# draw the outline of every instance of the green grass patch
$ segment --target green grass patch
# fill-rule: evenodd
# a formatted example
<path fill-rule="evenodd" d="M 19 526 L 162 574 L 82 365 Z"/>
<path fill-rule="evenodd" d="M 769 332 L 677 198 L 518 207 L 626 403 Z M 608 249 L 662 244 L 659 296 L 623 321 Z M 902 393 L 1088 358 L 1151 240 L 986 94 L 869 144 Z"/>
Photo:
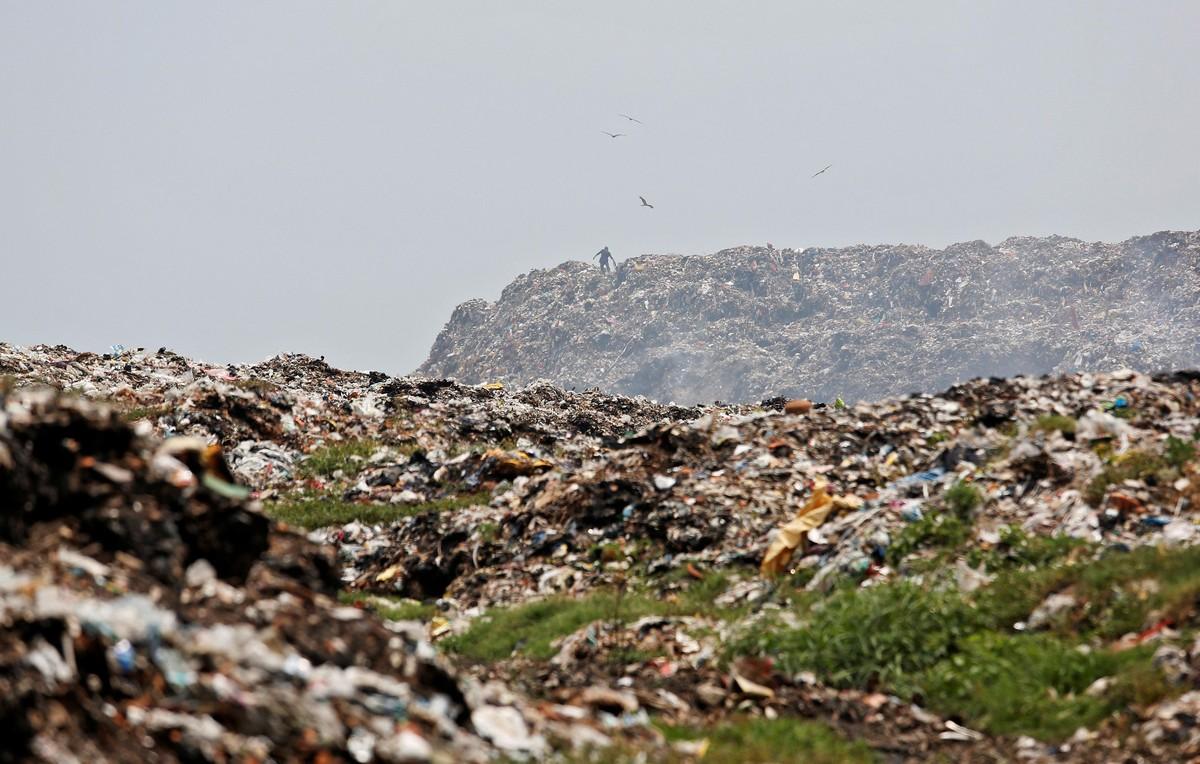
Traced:
<path fill-rule="evenodd" d="M 1078 567 L 1064 564 L 1033 570 L 1018 568 L 1001 569 L 991 584 L 975 592 L 971 601 L 979 613 L 984 627 L 1007 632 L 1018 622 L 1022 621 L 1048 596 L 1069 586 L 1079 575 Z"/>
<path fill-rule="evenodd" d="M 1083 492 L 1084 498 L 1095 507 L 1103 501 L 1109 485 L 1119 484 L 1125 480 L 1143 480 L 1152 484 L 1157 480 L 1161 473 L 1172 466 L 1164 457 L 1141 450 L 1132 450 L 1114 458 L 1095 476 L 1087 483 Z M 1168 475 L 1160 475 L 1164 480 Z"/>
<path fill-rule="evenodd" d="M 480 539 L 483 543 L 494 543 L 499 537 L 501 528 L 498 524 L 491 522 L 483 522 L 477 528 Z"/>
<path fill-rule="evenodd" d="M 121 419 L 126 422 L 133 422 L 145 419 L 151 420 L 156 419 L 174 410 L 174 407 L 166 405 L 158 405 L 160 406 L 140 407 L 135 407 L 121 412 Z"/>
<path fill-rule="evenodd" d="M 889 561 L 894 565 L 898 565 L 911 554 L 922 549 L 933 549 L 950 552 L 958 548 L 969 539 L 971 529 L 969 525 L 957 516 L 943 512 L 930 511 L 919 520 L 905 525 L 892 541 L 887 550 Z"/>
<path fill-rule="evenodd" d="M 554 597 L 509 608 L 496 608 L 477 619 L 464 633 L 446 638 L 441 643 L 443 649 L 474 660 L 490 662 L 509 658 L 515 651 L 536 659 L 548 659 L 555 654 L 554 641 L 596 621 L 636 618 L 651 613 L 645 601 L 625 599 L 618 610 L 617 597 L 614 593 L 602 593 L 580 598 Z"/>
<path fill-rule="evenodd" d="M 1164 458 L 1169 465 L 1176 468 L 1181 468 L 1196 458 L 1197 449 L 1195 444 L 1172 436 L 1167 437 L 1164 452 Z"/>
<path fill-rule="evenodd" d="M 1063 535 L 1042 536 L 1028 535 L 1015 526 L 1007 526 L 1000 529 L 1001 542 L 988 550 L 974 545 L 962 550 L 971 537 L 971 527 L 955 516 L 944 513 L 932 512 L 917 521 L 904 526 L 892 541 L 887 551 L 888 562 L 894 566 L 900 566 L 913 554 L 922 550 L 929 550 L 935 552 L 928 560 L 908 561 L 909 569 L 920 572 L 934 571 L 951 561 L 959 553 L 970 567 L 983 568 L 992 573 L 1008 569 L 1044 567 L 1088 546 L 1083 540 Z"/>
<path fill-rule="evenodd" d="M 1036 569 L 1000 565 L 994 582 L 975 593 L 972 601 L 990 628 L 1005 630 L 1024 618 L 1050 594 L 1070 589 L 1080 603 L 1053 632 L 1069 640 L 1107 642 L 1132 632 L 1139 632 L 1164 618 L 1171 618 L 1179 627 L 1200 624 L 1200 546 L 1169 550 L 1146 546 L 1127 553 L 1111 551 L 1100 556 L 1071 554 Z M 1092 551 L 1084 544 L 1070 550 Z"/>
<path fill-rule="evenodd" d="M 312 529 L 344 524 L 354 521 L 369 524 L 387 523 L 424 513 L 451 511 L 490 502 L 490 493 L 482 491 L 476 493 L 455 495 L 415 505 L 374 504 L 350 502 L 330 494 L 304 494 L 265 504 L 264 511 L 273 519 L 307 529 Z"/>
<path fill-rule="evenodd" d="M 1055 742 L 1129 705 L 1150 703 L 1174 691 L 1151 664 L 1152 645 L 1119 652 L 1106 648 L 1116 639 L 1167 621 L 1186 633 L 1200 625 L 1200 546 L 1173 550 L 1144 547 L 1129 553 L 1110 552 L 1098 558 L 1074 552 L 1088 549 L 1066 539 L 1035 540 L 1011 530 L 1006 533 L 1012 563 L 994 563 L 1000 572 L 991 584 L 967 596 L 950 586 L 903 581 L 867 588 L 842 588 L 820 601 L 803 601 L 795 610 L 804 622 L 797 628 L 786 628 L 780 621 L 764 623 L 730 643 L 730 654 L 771 655 L 785 674 L 812 669 L 827 682 L 842 687 L 881 687 L 902 696 L 918 699 L 938 712 L 963 716 L 970 724 L 1003 734 L 1026 734 Z M 1013 624 L 1024 620 L 1050 594 L 1066 590 L 1078 601 L 1044 633 L 1014 633 Z M 1096 698 L 1082 692 L 1101 676 L 1113 679 L 1108 690 Z"/>
<path fill-rule="evenodd" d="M 466 632 L 443 640 L 444 649 L 478 661 L 495 661 L 505 659 L 516 653 L 544 661 L 555 654 L 554 642 L 594 622 L 627 623 L 648 615 L 673 616 L 702 616 L 734 618 L 744 614 L 744 609 L 721 609 L 713 606 L 713 600 L 727 588 L 728 580 L 723 575 L 711 575 L 694 583 L 671 600 L 651 593 L 626 592 L 623 596 L 608 590 L 577 598 L 559 596 L 507 608 L 492 609 L 475 621 Z"/>
<path fill-rule="evenodd" d="M 709 729 L 660 725 L 659 727 L 667 741 L 672 742 L 708 738 L 709 746 L 703 760 L 707 764 L 738 764 L 742 762 L 765 764 L 770 762 L 801 761 L 810 764 L 837 764 L 874 762 L 876 758 L 870 748 L 862 742 L 851 742 L 826 725 L 813 721 L 784 718 L 769 720 L 761 718 L 737 719 Z"/>
<path fill-rule="evenodd" d="M 930 668 L 917 681 L 928 706 L 947 714 L 955 713 L 971 719 L 973 723 L 998 734 L 1028 735 L 1045 740 L 1063 740 L 1080 727 L 1092 727 L 1123 705 L 1124 693 L 1112 692 L 1094 698 L 1083 693 L 1098 678 L 1119 676 L 1134 666 L 1148 667 L 1152 650 L 1145 648 L 1120 652 L 1097 650 L 1086 652 L 1048 635 L 1005 635 L 992 633 L 972 636 L 963 643 L 961 651 Z"/>
<path fill-rule="evenodd" d="M 1114 706 L 1131 705 L 1137 708 L 1143 708 L 1180 692 L 1182 688 L 1172 687 L 1162 672 L 1149 661 L 1139 661 L 1123 666 L 1109 694 Z"/>
<path fill-rule="evenodd" d="M 360 592 L 342 591 L 338 598 L 341 603 L 369 610 L 388 620 L 411 620 L 428 621 L 438 612 L 434 603 L 425 603 L 410 599 L 367 594 Z"/>
<path fill-rule="evenodd" d="M 991 572 L 1007 569 L 1032 567 L 1041 568 L 1069 556 L 1074 552 L 1088 546 L 1083 540 L 1064 535 L 1039 536 L 1027 534 L 1014 524 L 1000 528 L 1000 543 L 990 549 L 971 548 L 966 554 L 966 562 L 975 569 L 982 566 Z"/>
<path fill-rule="evenodd" d="M 730 587 L 731 581 L 728 575 L 720 573 L 710 573 L 702 579 L 693 581 L 672 600 L 667 600 L 662 614 L 676 616 L 696 616 L 711 615 L 718 618 L 729 619 L 743 615 L 747 607 L 720 608 L 714 605 L 714 600 Z"/>
<path fill-rule="evenodd" d="M 965 519 L 978 507 L 983 503 L 983 494 L 977 487 L 963 481 L 959 481 L 946 491 L 943 498 L 948 509 L 959 517 Z"/>
<path fill-rule="evenodd" d="M 1033 425 L 1032 429 L 1036 431 L 1048 432 L 1057 431 L 1066 434 L 1074 434 L 1077 426 L 1077 420 L 1072 417 L 1055 414 L 1040 416 Z"/>
<path fill-rule="evenodd" d="M 928 510 L 921 519 L 904 526 L 893 540 L 888 549 L 888 559 L 894 565 L 898 565 L 909 555 L 922 549 L 933 549 L 939 552 L 928 564 L 936 564 L 946 559 L 970 539 L 972 530 L 971 515 L 983 502 L 984 496 L 978 488 L 968 483 L 959 481 L 945 491 L 941 501 L 944 510 Z"/>
<path fill-rule="evenodd" d="M 331 443 L 314 450 L 300 463 L 298 471 L 301 477 L 310 478 L 331 476 L 340 469 L 348 477 L 355 475 L 365 466 L 366 461 L 380 446 L 376 441 L 362 439 Z"/>
<path fill-rule="evenodd" d="M 1179 627 L 1200 625 L 1200 547 L 1189 547 L 1176 550 L 1143 547 L 1127 554 L 1108 554 L 1095 562 L 1079 569 L 1075 586 L 1080 600 L 1087 603 L 1071 626 L 1075 630 L 1103 640 L 1115 639 L 1127 633 L 1140 631 L 1165 618 L 1170 619 Z"/>
<path fill-rule="evenodd" d="M 354 521 L 371 524 L 390 522 L 409 516 L 404 507 L 390 504 L 363 504 L 345 501 L 335 496 L 322 494 L 286 498 L 279 501 L 265 504 L 264 511 L 273 519 L 307 529 L 312 529 L 344 524 Z"/>
<path fill-rule="evenodd" d="M 910 684 L 911 677 L 954 653 L 959 642 L 982 628 L 979 614 L 954 591 L 946 589 L 927 589 L 905 581 L 890 585 L 858 589 L 842 589 L 812 608 L 808 625 L 797 629 L 764 629 L 745 636 L 733 647 L 735 653 L 762 653 L 776 657 L 782 670 L 789 674 L 808 669 L 818 672 L 826 681 L 841 687 L 860 687 L 878 684 L 903 687 Z"/>

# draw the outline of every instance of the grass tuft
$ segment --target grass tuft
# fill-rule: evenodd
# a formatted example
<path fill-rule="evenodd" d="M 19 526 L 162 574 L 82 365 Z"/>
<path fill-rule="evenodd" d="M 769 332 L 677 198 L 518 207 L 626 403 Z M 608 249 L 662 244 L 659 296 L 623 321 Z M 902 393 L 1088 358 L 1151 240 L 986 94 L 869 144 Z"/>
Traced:
<path fill-rule="evenodd" d="M 797 611 L 803 622 L 798 628 L 760 626 L 732 643 L 730 653 L 770 655 L 785 673 L 812 669 L 826 681 L 841 687 L 883 687 L 902 696 L 920 699 L 934 711 L 963 717 L 968 723 L 1002 734 L 1026 734 L 1053 742 L 1130 705 L 1144 705 L 1176 692 L 1151 663 L 1152 645 L 1120 651 L 1105 647 L 1117 639 L 1167 622 L 1187 634 L 1200 625 L 1200 548 L 1164 549 L 1145 547 L 1129 553 L 1108 553 L 1098 558 L 1074 553 L 1085 548 L 1067 539 L 1035 540 L 1012 529 L 1003 534 L 1014 564 L 995 564 L 1000 571 L 993 583 L 968 596 L 952 588 L 901 581 L 868 588 L 843 588 L 820 602 L 802 602 Z M 1014 633 L 1011 629 L 1051 593 L 1069 591 L 1079 603 L 1043 633 Z M 1113 679 L 1107 691 L 1092 697 L 1082 692 L 1101 676 Z"/>
<path fill-rule="evenodd" d="M 1164 458 L 1169 465 L 1176 468 L 1181 468 L 1196 458 L 1197 449 L 1195 444 L 1172 436 L 1167 437 L 1164 452 Z"/>
<path fill-rule="evenodd" d="M 121 413 L 121 419 L 126 422 L 133 422 L 145 419 L 151 420 L 156 419 L 171 412 L 175 408 L 167 405 L 158 405 L 160 406 L 136 407 L 126 410 Z"/>
<path fill-rule="evenodd" d="M 429 512 L 451 511 L 490 502 L 490 493 L 482 491 L 475 493 L 451 496 L 428 502 L 412 505 L 375 504 L 350 502 L 328 494 L 309 494 L 290 497 L 264 505 L 264 511 L 273 519 L 307 529 L 312 529 L 344 524 L 355 521 L 368 524 L 387 523 Z"/>
<path fill-rule="evenodd" d="M 745 718 L 729 722 L 707 729 L 663 725 L 659 727 L 667 741 L 672 742 L 708 738 L 709 746 L 703 758 L 704 764 L 738 764 L 742 762 L 764 764 L 771 762 L 802 761 L 811 764 L 852 764 L 872 762 L 875 758 L 870 748 L 860 741 L 850 742 L 826 725 L 812 721 L 782 718 L 771 720 L 760 718 Z"/>
<path fill-rule="evenodd" d="M 366 459 L 372 455 L 379 447 L 378 442 L 371 440 L 353 440 L 343 442 L 331 443 L 314 450 L 299 465 L 299 475 L 304 478 L 329 477 L 341 469 L 348 477 L 357 474 L 365 464 Z"/>
<path fill-rule="evenodd" d="M 971 548 L 966 555 L 966 561 L 972 567 L 986 566 L 987 570 L 994 572 L 998 570 L 1024 568 L 1043 568 L 1089 545 L 1084 540 L 1064 535 L 1029 535 L 1014 524 L 1000 528 L 1000 543 L 990 549 Z"/>
<path fill-rule="evenodd" d="M 1011 635 L 984 633 L 970 637 L 961 645 L 961 651 L 926 671 L 917 681 L 929 706 L 945 713 L 961 714 L 997 734 L 1029 735 L 1043 740 L 1063 740 L 1082 727 L 1091 727 L 1121 706 L 1121 699 L 1116 695 L 1093 697 L 1082 693 L 1097 679 L 1119 675 L 1125 668 L 1138 664 L 1148 666 L 1150 652 L 1144 648 L 1122 652 L 1098 650 L 1084 652 L 1057 638 L 1046 635 Z"/>
<path fill-rule="evenodd" d="M 388 620 L 401 621 L 409 620 L 428 621 L 438 612 L 434 603 L 425 603 L 411 599 L 368 594 L 360 592 L 342 591 L 338 598 L 341 603 L 369 610 Z"/>
<path fill-rule="evenodd" d="M 898 565 L 911 554 L 921 549 L 929 548 L 946 551 L 953 551 L 967 541 L 970 535 L 970 528 L 965 522 L 955 515 L 942 512 L 930 512 L 917 521 L 905 525 L 892 541 L 887 550 L 889 561 L 894 565 Z"/>
<path fill-rule="evenodd" d="M 446 638 L 442 643 L 443 649 L 477 661 L 496 661 L 508 658 L 517 651 L 531 658 L 545 660 L 555 655 L 554 641 L 594 622 L 612 618 L 616 612 L 617 604 L 616 594 L 604 593 L 577 599 L 554 597 L 513 607 L 493 609 L 477 620 L 464 633 Z M 630 618 L 648 614 L 640 605 L 627 599 L 620 607 L 624 616 Z"/>
<path fill-rule="evenodd" d="M 871 686 L 880 683 L 890 686 L 908 685 L 914 674 L 929 668 L 954 652 L 958 642 L 980 629 L 978 615 L 956 592 L 942 589 L 926 589 L 908 582 L 900 582 L 892 585 L 839 591 L 813 609 L 809 623 L 798 629 L 766 630 L 749 635 L 733 647 L 735 652 L 765 653 L 776 657 L 784 672 L 793 673 L 807 669 L 819 671 L 826 681 L 841 687 Z"/>
<path fill-rule="evenodd" d="M 948 440 L 950 437 L 946 432 L 938 431 L 932 433 L 926 437 L 926 445 L 932 447 Z"/>
<path fill-rule="evenodd" d="M 1066 434 L 1075 434 L 1077 426 L 1077 420 L 1071 417 L 1062 415 L 1053 414 L 1040 416 L 1036 421 L 1032 429 L 1037 431 L 1048 432 L 1057 431 Z"/>
<path fill-rule="evenodd" d="M 621 596 L 609 591 L 598 592 L 577 598 L 558 596 L 516 606 L 490 610 L 474 622 L 466 632 L 446 639 L 442 643 L 445 649 L 476 661 L 498 661 L 517 653 L 536 659 L 548 659 L 556 653 L 553 642 L 595 622 L 630 622 L 649 615 L 672 616 L 703 616 L 733 618 L 744 613 L 742 609 L 719 609 L 712 602 L 729 584 L 724 575 L 711 575 L 695 582 L 674 598 L 663 598 L 652 593 L 628 592 Z"/>
<path fill-rule="evenodd" d="M 947 508 L 961 519 L 967 519 L 973 511 L 983 503 L 983 493 L 976 487 L 963 481 L 959 481 L 946 491 L 944 497 Z"/>
<path fill-rule="evenodd" d="M 1166 458 L 1144 451 L 1132 450 L 1115 458 L 1087 483 L 1083 493 L 1086 500 L 1095 507 L 1103 501 L 1109 485 L 1119 484 L 1126 480 L 1142 480 L 1153 482 L 1159 472 L 1170 466 Z"/>

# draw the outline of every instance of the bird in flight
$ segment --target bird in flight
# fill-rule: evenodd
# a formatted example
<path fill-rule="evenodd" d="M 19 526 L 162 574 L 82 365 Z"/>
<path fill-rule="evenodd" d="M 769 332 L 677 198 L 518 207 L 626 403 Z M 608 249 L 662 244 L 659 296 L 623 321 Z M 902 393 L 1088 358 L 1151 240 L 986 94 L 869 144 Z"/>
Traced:
<path fill-rule="evenodd" d="M 638 196 L 641 202 L 641 206 L 647 207 L 653 209 L 654 205 L 650 204 L 643 196 Z"/>
<path fill-rule="evenodd" d="M 812 175 L 813 179 L 814 178 L 821 174 L 825 173 L 826 171 L 832 167 L 832 165 L 828 165 Z"/>
<path fill-rule="evenodd" d="M 600 131 L 603 133 L 614 139 L 620 137 L 622 137 L 626 134 L 616 133 L 612 133 L 605 131 Z"/>
<path fill-rule="evenodd" d="M 641 121 L 631 116 L 624 114 L 617 114 L 620 116 L 632 122 L 640 124 L 645 124 Z"/>

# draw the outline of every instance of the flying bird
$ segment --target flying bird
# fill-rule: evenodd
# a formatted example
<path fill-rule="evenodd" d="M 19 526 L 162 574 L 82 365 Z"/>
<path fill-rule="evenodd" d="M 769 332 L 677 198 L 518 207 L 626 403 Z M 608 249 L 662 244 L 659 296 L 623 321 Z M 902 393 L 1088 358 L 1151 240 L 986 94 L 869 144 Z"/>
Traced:
<path fill-rule="evenodd" d="M 632 122 L 640 124 L 645 124 L 641 121 L 631 116 L 624 114 L 617 114 L 620 116 Z"/>
<path fill-rule="evenodd" d="M 641 206 L 647 207 L 653 209 L 655 205 L 649 204 L 643 196 L 638 196 L 641 202 Z"/>
<path fill-rule="evenodd" d="M 611 133 L 602 130 L 601 132 L 606 135 L 614 139 L 620 137 L 622 137 L 626 134 L 616 133 Z"/>
<path fill-rule="evenodd" d="M 832 165 L 827 165 L 819 171 L 815 173 L 814 173 L 812 177 L 814 178 L 821 174 L 825 173 L 826 171 L 832 167 Z"/>

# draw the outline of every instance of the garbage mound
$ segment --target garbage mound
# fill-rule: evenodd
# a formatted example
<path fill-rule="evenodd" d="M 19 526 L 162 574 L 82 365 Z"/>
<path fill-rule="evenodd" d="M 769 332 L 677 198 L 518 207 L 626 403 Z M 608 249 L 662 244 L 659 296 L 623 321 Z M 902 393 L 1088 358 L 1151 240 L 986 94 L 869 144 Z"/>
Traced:
<path fill-rule="evenodd" d="M 826 405 L 799 416 L 771 410 L 710 409 L 690 422 L 657 422 L 587 458 L 534 462 L 553 453 L 535 449 L 513 456 L 512 480 L 496 484 L 490 502 L 458 511 L 422 514 L 380 530 L 355 524 L 335 531 L 348 563 L 343 575 L 361 589 L 393 591 L 415 599 L 445 598 L 463 609 L 514 603 L 563 591 L 575 593 L 613 585 L 623 570 L 601 564 L 606 554 L 625 560 L 632 553 L 649 575 L 690 565 L 712 571 L 752 566 L 774 574 L 797 563 L 809 569 L 808 590 L 828 589 L 850 576 L 895 577 L 904 573 L 888 565 L 888 552 L 911 525 L 941 510 L 944 493 L 968 480 L 988 510 L 971 519 L 976 542 L 995 547 L 1010 527 L 1032 536 L 1054 536 L 1132 548 L 1142 545 L 1189 545 L 1200 541 L 1195 455 L 1200 429 L 1199 374 L 1185 373 L 1154 378 L 1127 370 L 1105 375 L 970 381 L 937 396 L 923 395 L 839 408 Z M 800 529 L 779 562 L 770 562 L 779 525 L 816 508 L 822 518 Z M 478 486 L 495 474 L 494 456 L 458 460 L 459 479 Z"/>
<path fill-rule="evenodd" d="M 161 350 L 115 348 L 107 354 L 0 344 L 0 729 L 5 750 L 44 760 L 421 760 L 739 761 L 743 760 L 1186 761 L 1200 750 L 1200 371 L 1106 372 L 970 380 L 939 392 L 850 404 L 774 397 L 759 404 L 683 407 L 538 382 L 522 387 L 340 371 L 305 355 L 283 355 L 258 364 L 211 365 Z"/>
<path fill-rule="evenodd" d="M 503 687 L 463 682 L 426 642 L 420 625 L 388 623 L 363 610 L 339 604 L 335 551 L 274 525 L 227 469 L 218 446 L 188 435 L 159 442 L 147 426 L 131 427 L 113 408 L 48 390 L 0 393 L 0 749 L 3 761 L 482 761 L 545 750 L 548 721 Z M 570 736 L 577 720 L 558 724 L 560 735 Z"/>
<path fill-rule="evenodd" d="M 772 246 L 731 248 L 709 256 L 642 256 L 625 260 L 611 276 L 588 263 L 572 262 L 519 276 L 494 303 L 474 299 L 456 308 L 418 373 L 476 383 L 496 381 L 520 385 L 542 377 L 566 388 L 598 387 L 614 393 L 690 403 L 720 401 L 750 402 L 777 396 L 868 401 L 915 391 L 937 391 L 974 377 L 1132 369 L 1151 371 L 1200 366 L 1200 232 L 1162 232 L 1117 244 L 1089 243 L 1059 236 L 1010 238 L 993 247 L 979 240 L 937 249 L 909 245 L 775 250 Z"/>

